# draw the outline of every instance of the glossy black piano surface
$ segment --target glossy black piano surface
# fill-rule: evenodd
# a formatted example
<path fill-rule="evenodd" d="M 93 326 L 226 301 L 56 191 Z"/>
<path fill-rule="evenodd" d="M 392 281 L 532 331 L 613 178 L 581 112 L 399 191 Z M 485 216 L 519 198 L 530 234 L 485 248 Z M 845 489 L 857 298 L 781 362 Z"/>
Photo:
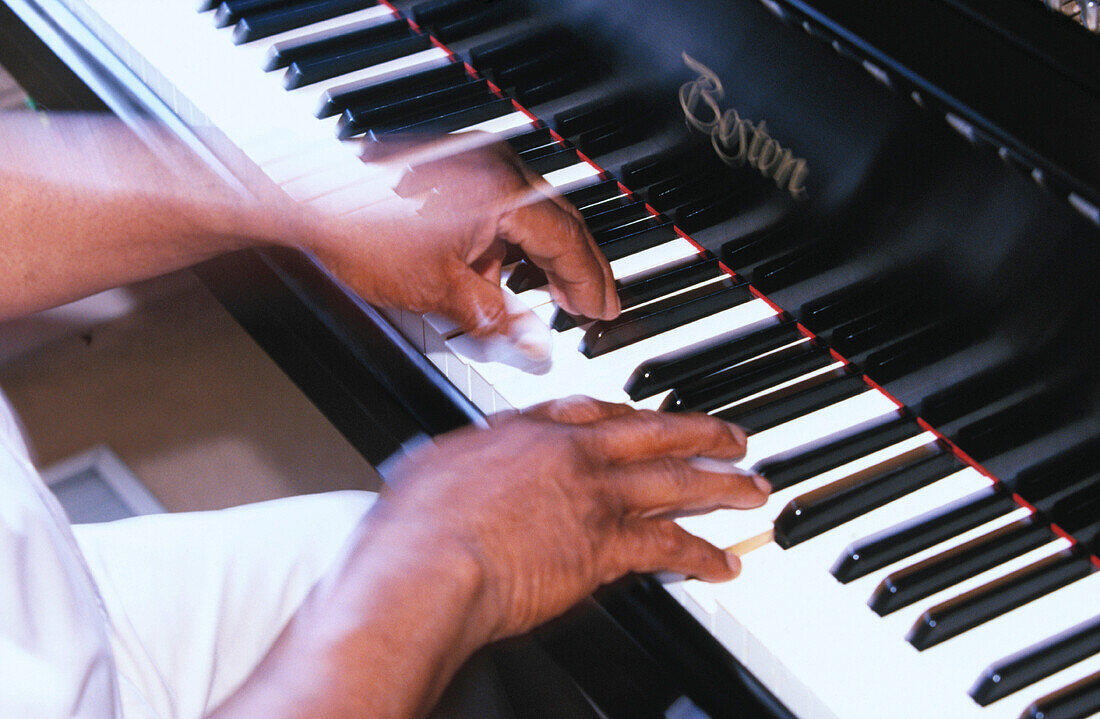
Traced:
<path fill-rule="evenodd" d="M 1093 445 L 1100 434 L 1100 390 L 1093 327 L 1100 303 L 1100 94 L 1100 39 L 1030 1 L 928 0 L 871 4 L 850 0 L 713 0 L 678 3 L 608 0 L 433 2 L 399 0 L 392 5 L 434 34 L 471 65 L 763 293 L 976 461 L 1058 523 L 1080 528 L 1082 545 L 1096 552 L 1096 516 L 1081 517 L 1073 503 L 1048 501 L 1050 467 L 1089 475 L 1073 488 L 1094 487 Z M 345 297 L 297 257 L 252 253 L 204 265 L 198 272 L 269 352 L 369 458 L 378 461 L 420 433 L 444 432 L 476 417 L 479 411 L 380 319 Z M 602 594 L 599 614 L 641 671 L 663 676 L 648 687 L 577 677 L 609 716 L 637 716 L 646 702 L 657 716 L 683 692 L 712 716 L 783 716 L 785 710 L 653 582 L 646 579 Z M 677 92 L 700 74 L 685 62 L 685 54 L 713 71 L 725 86 L 721 105 L 758 124 L 809 168 L 799 199 L 749 169 L 730 170 L 717 161 L 703 134 L 686 126 Z M 24 70 L 24 84 L 52 99 L 54 73 L 29 59 L 34 41 L 1 4 L 0 62 Z M 551 628 L 542 638 L 557 658 L 585 673 L 584 651 L 566 629 Z M 348 104 L 348 133 L 380 111 Z M 458 96 L 432 96 L 441 108 Z M 674 157 L 673 165 L 653 169 L 661 157 Z M 548 168 L 557 158 L 530 156 Z"/>

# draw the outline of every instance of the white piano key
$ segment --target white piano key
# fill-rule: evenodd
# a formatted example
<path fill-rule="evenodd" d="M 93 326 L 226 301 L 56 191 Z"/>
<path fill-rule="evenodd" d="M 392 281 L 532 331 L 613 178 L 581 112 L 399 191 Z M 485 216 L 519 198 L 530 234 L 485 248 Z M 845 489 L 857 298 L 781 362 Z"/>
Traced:
<path fill-rule="evenodd" d="M 349 158 L 358 160 L 359 146 L 358 142 L 333 142 L 333 136 L 328 136 L 309 143 L 304 147 L 295 147 L 292 152 L 271 160 L 261 168 L 272 180 L 281 185 L 308 176 L 323 173 L 335 164 L 340 164 Z"/>
<path fill-rule="evenodd" d="M 995 703 L 989 706 L 991 719 L 1019 719 L 1031 703 L 1100 671 L 1100 655 L 1094 655 Z M 1091 599 L 1094 603 L 1097 589 L 1094 585 Z"/>
<path fill-rule="evenodd" d="M 579 162 L 579 163 L 548 173 L 543 176 L 547 183 L 557 189 L 565 188 L 587 180 L 600 177 L 601 172 L 598 168 L 587 162 Z"/>
<path fill-rule="evenodd" d="M 906 635 L 923 612 L 943 602 L 989 583 L 1012 572 L 1026 567 L 1036 562 L 1058 553 L 1070 546 L 1070 541 L 1061 538 L 1057 538 L 1042 546 L 937 593 L 921 601 L 881 618 L 888 631 L 892 631 L 902 638 Z"/>
<path fill-rule="evenodd" d="M 532 119 L 524 113 L 517 111 L 500 117 L 484 121 L 471 126 L 454 131 L 449 134 L 457 134 L 469 132 L 483 132 L 500 136 L 501 141 L 524 132 L 530 129 L 533 124 Z"/>
<path fill-rule="evenodd" d="M 236 55 L 242 63 L 251 63 L 257 70 L 262 71 L 275 46 L 302 40 L 308 41 L 322 37 L 330 31 L 344 28 L 361 29 L 399 20 L 392 10 L 383 5 L 377 5 L 372 7 L 356 11 L 296 28 L 277 34 L 238 45 Z M 233 26 L 218 29 L 219 33 L 225 36 L 225 42 L 233 43 Z"/>
<path fill-rule="evenodd" d="M 470 364 L 508 399 L 518 406 L 527 406 L 560 396 L 564 387 L 570 387 L 569 393 L 587 394 L 607 401 L 624 402 L 628 399 L 623 387 L 631 371 L 644 360 L 668 351 L 672 348 L 685 346 L 775 317 L 775 311 L 763 301 L 753 300 L 594 359 L 585 358 L 577 349 L 584 330 L 579 328 L 555 334 L 550 371 L 542 375 L 532 375 L 518 368 L 470 359 Z M 454 352 L 465 358 L 476 358 L 480 352 L 476 340 L 462 336 L 449 340 Z"/>
<path fill-rule="evenodd" d="M 612 273 L 616 280 L 626 282 L 667 266 L 671 266 L 682 261 L 699 257 L 702 252 L 688 240 L 677 238 L 616 260 L 610 263 Z"/>
<path fill-rule="evenodd" d="M 345 86 L 371 81 L 379 83 L 443 65 L 449 64 L 454 61 L 447 51 L 437 46 L 428 49 L 347 73 L 321 82 L 286 91 L 289 96 L 307 96 L 311 98 L 309 107 L 316 108 L 320 97 L 326 93 L 342 90 Z"/>
<path fill-rule="evenodd" d="M 1100 573 L 1094 573 L 930 649 L 925 652 L 930 663 L 945 667 L 944 678 L 952 690 L 966 693 L 986 668 L 993 663 L 1095 616 L 1100 608 L 1096 599 L 1100 596 Z M 1020 704 L 1014 719 L 1032 699 L 1045 693 L 1044 688 L 1056 689 L 1064 685 L 1066 671 L 1061 671 L 1015 694 L 1016 701 L 1008 704 Z M 990 705 L 1002 704 L 1007 698 Z"/>
<path fill-rule="evenodd" d="M 686 530 L 722 547 L 734 545 L 769 530 L 779 513 L 792 499 L 861 471 L 880 465 L 919 448 L 931 446 L 935 439 L 930 433 L 922 433 L 778 491 L 773 492 L 762 507 L 749 510 L 721 510 L 704 515 L 688 517 L 677 520 Z M 834 434 L 844 431 L 845 427 L 840 423 L 833 423 L 824 430 Z M 737 466 L 746 470 L 753 465 L 742 459 Z M 753 452 L 753 438 L 749 437 L 749 453 Z"/>
<path fill-rule="evenodd" d="M 862 427 L 895 417 L 900 408 L 881 391 L 870 389 L 855 396 L 769 429 L 754 434 L 750 440 L 748 453 L 743 463 L 747 467 L 753 467 L 768 458 L 829 436 L 834 428 Z"/>
<path fill-rule="evenodd" d="M 714 409 L 716 412 L 735 407 L 766 397 L 771 394 L 779 392 L 806 383 L 806 388 L 813 384 L 813 380 L 830 375 L 840 376 L 839 372 L 846 367 L 846 363 L 837 360 L 825 366 L 781 383 L 767 389 L 752 394 L 746 397 Z"/>
<path fill-rule="evenodd" d="M 368 8 L 309 25 L 290 31 L 242 45 L 242 48 L 252 45 L 264 46 L 265 61 L 279 51 L 283 51 L 289 47 L 295 47 L 324 40 L 339 34 L 361 31 L 392 22 L 405 23 L 400 17 L 385 5 L 377 5 Z"/>
<path fill-rule="evenodd" d="M 380 173 L 372 166 L 351 155 L 347 155 L 341 158 L 331 157 L 328 165 L 317 172 L 307 173 L 280 184 L 284 191 L 296 200 L 306 202 L 347 187 L 365 182 L 391 181 L 398 178 L 392 173 Z M 391 185 L 385 188 L 390 189 Z"/>

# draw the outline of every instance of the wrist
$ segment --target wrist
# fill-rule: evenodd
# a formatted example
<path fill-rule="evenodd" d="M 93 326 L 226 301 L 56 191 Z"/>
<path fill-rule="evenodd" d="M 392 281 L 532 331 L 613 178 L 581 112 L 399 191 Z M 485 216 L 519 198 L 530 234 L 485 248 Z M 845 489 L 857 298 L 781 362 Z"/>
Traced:
<path fill-rule="evenodd" d="M 318 588 L 321 592 L 355 606 L 357 616 L 366 616 L 358 610 L 365 602 L 383 604 L 399 601 L 411 606 L 423 604 L 426 614 L 435 618 L 429 624 L 453 633 L 446 639 L 451 651 L 466 656 L 496 637 L 497 626 L 493 620 L 491 597 L 487 596 L 488 578 L 484 563 L 473 547 L 437 528 L 430 522 L 387 517 L 389 509 L 384 498 L 371 514 L 365 519 L 341 569 Z"/>

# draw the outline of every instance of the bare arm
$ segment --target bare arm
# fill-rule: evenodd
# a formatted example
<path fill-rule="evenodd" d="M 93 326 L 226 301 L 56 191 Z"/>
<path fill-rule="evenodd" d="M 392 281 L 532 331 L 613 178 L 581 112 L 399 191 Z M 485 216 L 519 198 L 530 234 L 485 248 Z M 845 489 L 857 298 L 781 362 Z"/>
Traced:
<path fill-rule="evenodd" d="M 175 172 L 156 159 L 114 120 L 92 116 L 64 116 L 52 119 L 27 113 L 0 115 L 0 221 L 4 250 L 0 255 L 0 278 L 6 290 L 0 295 L 0 318 L 8 319 L 132 281 L 149 278 L 242 246 L 259 228 L 249 226 L 243 201 L 218 192 L 218 184 L 197 166 L 180 165 Z"/>
<path fill-rule="evenodd" d="M 416 169 L 396 174 L 379 172 L 380 181 L 393 183 L 403 196 L 371 187 L 375 197 L 387 197 L 350 216 L 330 217 L 282 196 L 259 200 L 233 192 L 169 138 L 164 138 L 167 151 L 155 157 L 115 119 L 93 116 L 43 116 L 17 112 L 0 118 L 0 282 L 5 289 L 0 299 L 0 320 L 40 310 L 104 289 L 175 270 L 228 251 L 261 244 L 303 247 L 317 254 L 333 272 L 371 302 L 451 315 L 464 329 L 481 334 L 507 333 L 509 323 L 498 284 L 505 242 L 520 244 L 548 271 L 555 294 L 565 307 L 593 317 L 613 317 L 619 309 L 609 269 L 575 210 L 559 198 L 552 197 L 509 151 L 488 142 L 452 141 L 433 153 L 421 149 L 390 161 L 401 169 L 418 157 Z"/>
<path fill-rule="evenodd" d="M 734 458 L 744 454 L 745 434 L 722 421 L 701 415 L 665 415 L 581 398 L 548 404 L 521 415 L 495 420 L 491 430 L 466 430 L 448 435 L 408 459 L 395 471 L 395 483 L 364 519 L 343 564 L 314 590 L 254 674 L 210 719 L 317 717 L 355 719 L 424 716 L 459 666 L 475 649 L 494 640 L 519 634 L 561 613 L 598 587 L 627 573 L 667 570 L 712 581 L 725 581 L 737 575 L 740 560 L 681 530 L 671 517 L 720 507 L 743 508 L 761 504 L 767 487 L 750 477 L 699 470 L 685 459 L 694 456 Z"/>

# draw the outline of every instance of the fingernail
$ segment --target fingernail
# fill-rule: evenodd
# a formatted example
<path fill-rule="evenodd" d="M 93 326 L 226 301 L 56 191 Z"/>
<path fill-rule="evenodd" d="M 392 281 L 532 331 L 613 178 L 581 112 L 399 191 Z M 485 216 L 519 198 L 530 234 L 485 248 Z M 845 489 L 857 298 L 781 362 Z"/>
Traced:
<path fill-rule="evenodd" d="M 735 578 L 740 575 L 742 568 L 741 558 L 732 552 L 726 552 L 726 561 L 733 573 Z"/>
<path fill-rule="evenodd" d="M 772 490 L 770 483 L 766 479 L 756 474 L 753 478 L 753 482 L 758 489 L 765 494 L 770 494 Z"/>
<path fill-rule="evenodd" d="M 512 334 L 512 339 L 519 350 L 526 358 L 534 362 L 546 362 L 551 356 L 551 347 L 545 332 L 539 329 L 526 328 Z"/>
<path fill-rule="evenodd" d="M 747 442 L 747 435 L 744 429 L 738 425 L 727 421 L 726 423 L 731 433 L 739 443 L 743 444 Z"/>

